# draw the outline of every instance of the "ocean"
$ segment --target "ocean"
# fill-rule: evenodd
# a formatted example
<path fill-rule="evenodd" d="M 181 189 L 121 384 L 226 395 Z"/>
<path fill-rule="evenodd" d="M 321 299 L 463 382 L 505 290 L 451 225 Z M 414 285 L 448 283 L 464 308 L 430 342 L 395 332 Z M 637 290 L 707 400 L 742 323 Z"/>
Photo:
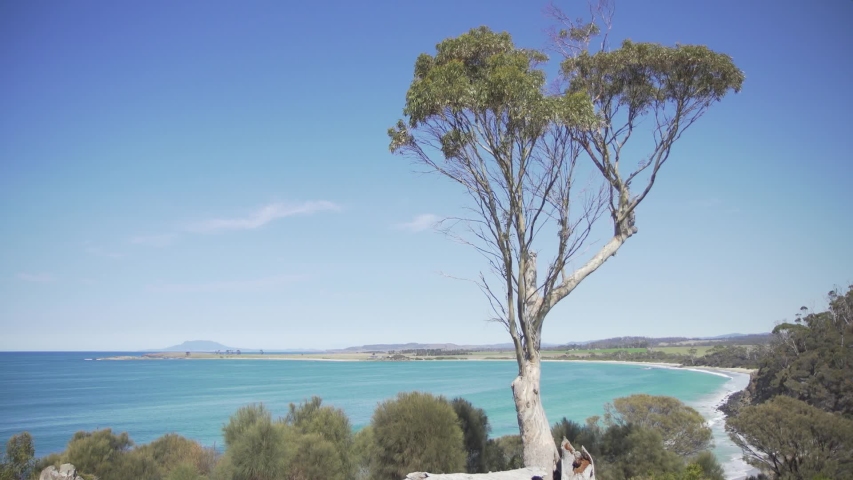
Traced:
<path fill-rule="evenodd" d="M 3 443 L 12 435 L 26 430 L 32 434 L 38 456 L 63 450 L 74 432 L 111 427 L 116 432 L 126 431 L 137 444 L 146 443 L 166 433 L 175 432 L 209 446 L 222 447 L 221 428 L 240 406 L 263 402 L 274 416 L 285 416 L 290 402 L 296 403 L 316 395 L 325 403 L 345 410 L 356 430 L 367 424 L 377 404 L 402 392 L 416 390 L 452 397 L 462 396 L 487 413 L 494 437 L 517 433 L 518 428 L 509 384 L 518 372 L 514 361 L 454 361 L 354 362 L 265 360 L 148 360 L 108 361 L 86 360 L 127 353 L 103 352 L 0 352 L 0 439 Z M 696 408 L 707 419 L 714 432 L 717 455 L 731 479 L 741 477 L 749 469 L 740 459 L 740 452 L 725 435 L 722 415 L 714 409 L 727 395 L 746 386 L 748 376 L 735 374 L 712 374 L 691 370 L 636 365 L 578 362 L 544 362 L 542 376 L 542 401 L 551 424 L 565 417 L 583 423 L 588 416 L 602 415 L 605 402 L 635 393 L 673 396 Z"/>

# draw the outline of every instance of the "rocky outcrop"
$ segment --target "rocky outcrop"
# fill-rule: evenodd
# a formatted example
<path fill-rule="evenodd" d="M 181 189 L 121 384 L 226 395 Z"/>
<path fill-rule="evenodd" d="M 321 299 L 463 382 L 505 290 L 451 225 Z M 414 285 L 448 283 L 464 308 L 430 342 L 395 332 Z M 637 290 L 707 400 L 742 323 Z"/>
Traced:
<path fill-rule="evenodd" d="M 478 474 L 459 473 L 449 474 L 433 474 L 422 472 L 409 473 L 404 480 L 530 480 L 535 477 L 550 480 L 553 474 L 540 468 L 523 468 L 515 470 Z"/>
<path fill-rule="evenodd" d="M 58 470 L 55 466 L 50 466 L 44 469 L 39 476 L 39 480 L 83 480 L 83 478 L 77 475 L 76 468 L 71 464 L 61 464 Z"/>

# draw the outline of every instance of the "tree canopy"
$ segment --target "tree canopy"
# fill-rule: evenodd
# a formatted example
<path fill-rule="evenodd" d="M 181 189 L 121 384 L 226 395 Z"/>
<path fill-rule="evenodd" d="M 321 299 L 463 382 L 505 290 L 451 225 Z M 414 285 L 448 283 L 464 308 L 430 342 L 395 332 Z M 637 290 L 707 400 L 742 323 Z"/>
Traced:
<path fill-rule="evenodd" d="M 14 435 L 7 441 L 3 461 L 0 465 L 0 480 L 25 480 L 28 476 L 33 467 L 34 463 L 35 450 L 32 437 L 27 431 Z"/>
<path fill-rule="evenodd" d="M 489 433 L 491 429 L 487 415 L 483 409 L 474 407 L 472 403 L 460 397 L 452 399 L 451 404 L 457 416 L 459 425 L 462 430 L 465 449 L 467 453 L 466 464 L 466 472 L 471 473 L 486 473 L 486 446 Z"/>
<path fill-rule="evenodd" d="M 773 328 L 774 338 L 768 354 L 763 356 L 751 388 L 756 403 L 765 401 L 777 395 L 787 395 L 829 412 L 837 412 L 853 420 L 853 340 L 853 284 L 845 294 L 832 290 L 828 296 L 828 309 L 821 312 L 811 312 L 803 307 L 793 323 L 783 323 Z"/>
<path fill-rule="evenodd" d="M 732 439 L 743 451 L 747 462 L 780 478 L 811 479 L 822 475 L 827 478 L 853 478 L 853 421 L 819 409 L 796 399 L 781 395 L 761 404 L 744 407 L 736 417 L 727 419 L 727 429 Z"/>
<path fill-rule="evenodd" d="M 510 35 L 481 27 L 438 43 L 435 54 L 422 54 L 417 58 L 403 111 L 406 118 L 388 130 L 391 151 L 408 155 L 419 163 L 461 185 L 472 200 L 470 217 L 450 219 L 445 230 L 472 246 L 487 259 L 492 274 L 481 274 L 477 282 L 493 308 L 494 320 L 505 326 L 514 344 L 519 373 L 513 387 L 526 465 L 554 466 L 557 456 L 539 396 L 539 355 L 543 323 L 549 312 L 636 233 L 635 211 L 651 189 L 676 140 L 711 106 L 731 91 L 740 91 L 744 77 L 729 57 L 702 46 L 671 46 L 625 41 L 620 48 L 592 53 L 583 48 L 564 59 L 560 69 L 566 87 L 551 95 L 546 90 L 546 76 L 540 65 L 548 59 L 542 52 L 515 47 Z M 605 211 L 610 215 L 614 235 L 572 272 L 566 270 Z M 647 155 L 629 157 L 623 149 L 633 134 L 642 130 L 643 123 L 653 146 Z M 551 233 L 551 257 L 545 267 L 537 265 L 543 232 Z M 563 39 L 584 40 L 601 30 L 597 28 L 569 29 Z M 587 185 L 577 185 L 577 176 L 585 169 L 597 173 Z M 457 223 L 465 227 L 467 233 L 452 232 Z"/>
<path fill-rule="evenodd" d="M 394 480 L 405 477 L 409 473 L 416 471 L 428 471 L 434 473 L 448 473 L 461 472 L 465 470 L 466 453 L 463 441 L 463 434 L 458 422 L 458 417 L 448 401 L 442 397 L 436 397 L 428 393 L 411 392 L 398 394 L 396 398 L 381 403 L 374 412 L 371 422 L 374 440 L 372 470 L 374 477 L 380 480 Z"/>
<path fill-rule="evenodd" d="M 612 404 L 605 405 L 605 425 L 632 425 L 649 429 L 661 435 L 664 447 L 669 451 L 684 457 L 692 456 L 712 446 L 712 431 L 705 423 L 705 419 L 694 409 L 686 405 L 676 398 L 665 396 L 654 396 L 646 394 L 637 394 L 615 399 Z"/>

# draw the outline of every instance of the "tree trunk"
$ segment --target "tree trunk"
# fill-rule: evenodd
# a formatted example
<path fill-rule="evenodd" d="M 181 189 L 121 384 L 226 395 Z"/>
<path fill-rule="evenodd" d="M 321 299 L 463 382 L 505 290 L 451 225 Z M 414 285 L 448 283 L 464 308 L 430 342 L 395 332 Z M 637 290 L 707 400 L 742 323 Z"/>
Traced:
<path fill-rule="evenodd" d="M 512 388 L 517 414 L 517 418 L 524 448 L 523 459 L 525 467 L 538 467 L 547 469 L 553 473 L 559 460 L 558 452 L 551 434 L 550 426 L 541 403 L 540 388 L 541 366 L 537 351 L 536 359 L 525 359 L 519 374 L 512 383 Z"/>

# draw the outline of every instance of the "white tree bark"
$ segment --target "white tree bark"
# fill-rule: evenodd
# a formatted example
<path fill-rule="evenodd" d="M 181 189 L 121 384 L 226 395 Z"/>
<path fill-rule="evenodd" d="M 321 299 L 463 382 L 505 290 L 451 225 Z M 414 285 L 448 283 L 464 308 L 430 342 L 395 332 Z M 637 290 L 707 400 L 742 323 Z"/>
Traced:
<path fill-rule="evenodd" d="M 551 434 L 550 427 L 541 402 L 540 388 L 541 364 L 537 354 L 536 358 L 526 360 L 520 370 L 519 376 L 515 378 L 512 384 L 513 397 L 515 402 L 520 433 L 524 447 L 523 454 L 524 466 L 534 466 L 554 471 L 559 460 L 558 453 Z"/>
<path fill-rule="evenodd" d="M 456 473 L 452 474 L 436 474 L 421 472 L 416 472 L 408 474 L 404 480 L 530 480 L 535 477 L 539 477 L 545 480 L 550 480 L 550 472 L 540 468 L 532 467 L 525 468 L 501 472 L 494 472 L 479 474 Z"/>

